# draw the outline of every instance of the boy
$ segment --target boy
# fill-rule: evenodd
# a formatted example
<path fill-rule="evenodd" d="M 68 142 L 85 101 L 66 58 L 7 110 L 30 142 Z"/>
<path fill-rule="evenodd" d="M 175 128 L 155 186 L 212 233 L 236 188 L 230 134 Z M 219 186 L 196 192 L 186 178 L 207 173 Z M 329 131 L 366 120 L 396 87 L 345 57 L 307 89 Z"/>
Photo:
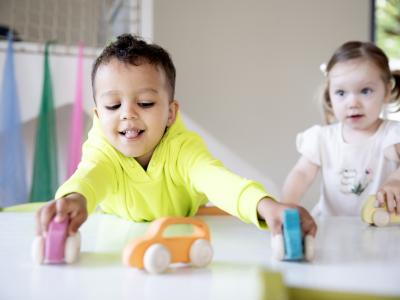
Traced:
<path fill-rule="evenodd" d="M 58 190 L 54 200 L 48 203 L 37 212 L 37 234 L 46 233 L 50 221 L 54 216 L 59 223 L 66 218 L 70 219 L 69 234 L 74 234 L 87 217 L 88 213 L 93 211 L 98 204 L 104 212 L 135 221 L 151 221 L 158 217 L 172 215 L 191 216 L 209 199 L 216 205 L 245 222 L 251 222 L 260 227 L 265 220 L 273 234 L 280 233 L 282 211 L 289 206 L 278 203 L 267 194 L 262 186 L 252 181 L 244 179 L 224 168 L 222 164 L 211 156 L 200 137 L 186 129 L 180 119 L 178 102 L 174 100 L 175 68 L 169 54 L 159 46 L 147 43 L 128 34 L 118 36 L 116 41 L 107 46 L 94 63 L 92 71 L 92 84 L 95 107 L 93 126 L 83 147 L 82 159 L 77 170 Z M 301 216 L 303 233 L 316 236 L 316 225 L 304 208 L 298 207 Z"/>

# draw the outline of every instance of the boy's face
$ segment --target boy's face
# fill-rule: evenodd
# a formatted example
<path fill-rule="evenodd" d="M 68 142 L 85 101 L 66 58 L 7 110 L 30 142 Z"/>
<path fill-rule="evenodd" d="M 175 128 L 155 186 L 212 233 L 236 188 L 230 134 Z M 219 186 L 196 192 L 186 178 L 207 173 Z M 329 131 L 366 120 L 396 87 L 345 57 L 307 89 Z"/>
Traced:
<path fill-rule="evenodd" d="M 157 67 L 145 62 L 138 66 L 122 63 L 113 58 L 109 63 L 99 67 L 96 74 L 94 86 L 95 90 L 96 106 L 95 111 L 100 121 L 102 129 L 107 139 L 115 148 L 128 157 L 134 157 L 143 167 L 147 166 L 156 147 L 166 130 L 175 120 L 178 105 L 176 101 L 170 102 L 165 72 Z"/>

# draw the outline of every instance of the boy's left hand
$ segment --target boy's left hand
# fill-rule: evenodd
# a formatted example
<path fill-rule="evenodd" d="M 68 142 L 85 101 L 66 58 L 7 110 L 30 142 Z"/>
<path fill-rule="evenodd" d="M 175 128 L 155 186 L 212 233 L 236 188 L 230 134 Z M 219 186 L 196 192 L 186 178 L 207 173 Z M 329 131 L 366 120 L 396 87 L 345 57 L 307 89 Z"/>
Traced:
<path fill-rule="evenodd" d="M 390 178 L 382 185 L 377 193 L 376 198 L 380 206 L 382 206 L 385 202 L 389 213 L 394 213 L 400 214 L 400 179 L 396 178 Z"/>
<path fill-rule="evenodd" d="M 296 208 L 299 212 L 301 225 L 303 236 L 311 235 L 311 236 L 315 237 L 317 230 L 317 226 L 314 220 L 311 216 L 306 209 L 300 206 L 292 204 L 284 204 L 277 202 L 270 198 L 263 198 L 259 203 L 257 207 L 258 214 L 265 220 L 267 224 L 273 235 L 282 233 L 282 217 L 284 209 L 292 208 Z"/>

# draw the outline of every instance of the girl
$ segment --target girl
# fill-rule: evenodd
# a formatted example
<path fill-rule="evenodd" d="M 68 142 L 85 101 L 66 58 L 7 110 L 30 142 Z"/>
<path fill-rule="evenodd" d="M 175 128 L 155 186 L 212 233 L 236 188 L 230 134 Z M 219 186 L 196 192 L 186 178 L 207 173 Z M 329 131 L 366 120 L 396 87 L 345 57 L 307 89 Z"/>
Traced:
<path fill-rule="evenodd" d="M 324 113 L 328 126 L 313 126 L 297 136 L 297 148 L 301 155 L 299 160 L 286 178 L 283 189 L 283 202 L 297 204 L 321 169 L 322 183 L 320 199 L 313 211 L 313 215 L 359 215 L 363 200 L 370 194 L 376 194 L 379 204 L 387 203 L 388 211 L 400 214 L 400 122 L 386 120 L 381 118 L 381 113 L 387 108 L 387 104 L 396 104 L 398 112 L 400 101 L 400 71 L 390 72 L 388 59 L 381 49 L 369 42 L 350 41 L 344 44 L 337 49 L 326 66 L 326 84 L 322 98 Z"/>

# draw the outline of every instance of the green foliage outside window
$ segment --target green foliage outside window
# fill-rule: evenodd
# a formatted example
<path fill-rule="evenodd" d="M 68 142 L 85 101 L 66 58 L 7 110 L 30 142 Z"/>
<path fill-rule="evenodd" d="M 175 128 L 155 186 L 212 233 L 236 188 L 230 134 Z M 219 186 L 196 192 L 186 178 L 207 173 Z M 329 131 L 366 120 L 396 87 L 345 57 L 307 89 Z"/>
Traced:
<path fill-rule="evenodd" d="M 375 15 L 376 13 L 375 28 L 375 34 L 376 44 L 383 49 L 388 56 L 392 59 L 396 60 L 400 60 L 400 0 L 376 0 Z"/>

